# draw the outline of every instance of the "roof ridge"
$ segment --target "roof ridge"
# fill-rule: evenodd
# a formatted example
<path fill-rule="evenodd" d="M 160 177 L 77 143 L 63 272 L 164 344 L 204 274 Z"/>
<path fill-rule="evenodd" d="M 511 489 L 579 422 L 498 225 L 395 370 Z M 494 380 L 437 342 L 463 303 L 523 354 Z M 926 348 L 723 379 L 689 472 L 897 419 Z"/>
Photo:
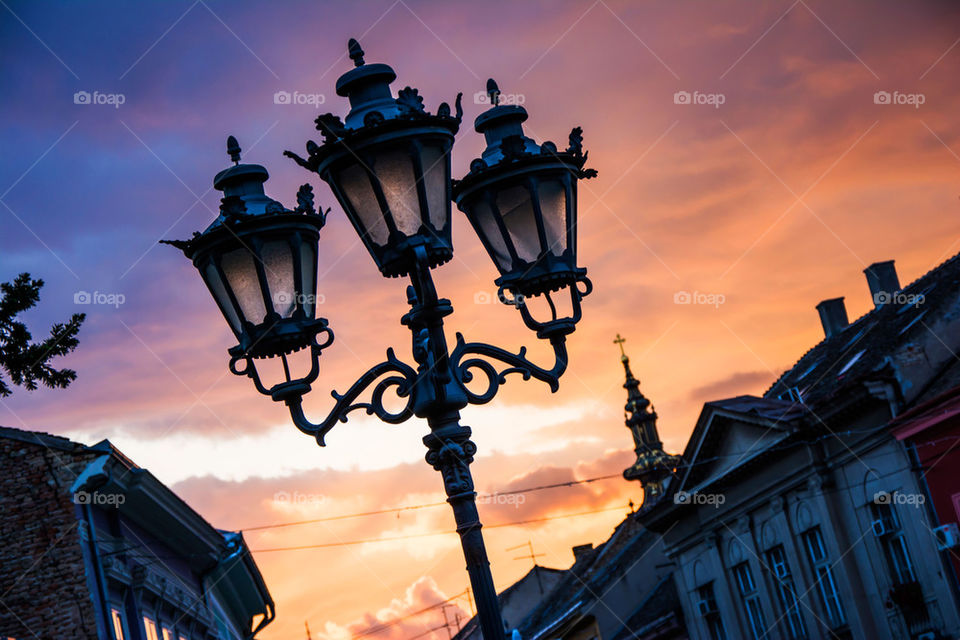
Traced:
<path fill-rule="evenodd" d="M 37 431 L 0 425 L 0 438 L 15 439 L 21 441 L 35 443 L 33 444 L 59 445 L 64 448 L 89 448 L 86 444 L 74 441 L 68 438 L 59 435 L 41 431 Z M 51 440 L 52 442 L 43 443 L 42 440 Z"/>
<path fill-rule="evenodd" d="M 783 371 L 773 383 L 763 392 L 762 397 L 766 397 L 772 391 L 814 351 L 820 346 L 848 333 L 848 329 L 852 328 L 876 315 L 885 309 L 885 305 L 879 307 L 875 306 L 838 332 L 828 337 L 823 338 L 813 345 L 796 360 L 793 365 Z M 911 289 L 917 287 L 923 282 L 935 275 L 940 273 L 949 266 L 960 259 L 960 251 L 958 253 L 936 265 L 906 285 L 901 287 L 899 291 L 906 292 Z"/>

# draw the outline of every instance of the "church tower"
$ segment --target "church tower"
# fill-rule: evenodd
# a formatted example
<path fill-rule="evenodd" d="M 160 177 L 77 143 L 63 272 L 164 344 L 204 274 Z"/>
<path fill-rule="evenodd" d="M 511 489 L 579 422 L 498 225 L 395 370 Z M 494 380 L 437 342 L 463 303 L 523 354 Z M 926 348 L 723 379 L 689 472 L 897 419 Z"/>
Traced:
<path fill-rule="evenodd" d="M 649 506 L 658 500 L 664 492 L 664 483 L 671 475 L 682 457 L 665 453 L 657 431 L 657 415 L 650 401 L 641 392 L 639 388 L 640 383 L 634 376 L 631 370 L 628 357 L 623 348 L 624 339 L 618 334 L 614 343 L 619 345 L 621 352 L 621 361 L 624 367 L 626 380 L 623 386 L 627 391 L 627 402 L 625 406 L 625 424 L 630 429 L 634 442 L 637 458 L 633 465 L 624 470 L 623 475 L 625 479 L 639 481 L 644 489 L 643 506 Z"/>

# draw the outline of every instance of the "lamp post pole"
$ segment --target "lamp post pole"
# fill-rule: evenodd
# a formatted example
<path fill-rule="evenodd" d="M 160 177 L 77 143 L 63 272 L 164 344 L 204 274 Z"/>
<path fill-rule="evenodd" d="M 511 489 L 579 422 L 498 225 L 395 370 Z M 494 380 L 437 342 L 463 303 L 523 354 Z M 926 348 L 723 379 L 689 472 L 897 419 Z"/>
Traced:
<path fill-rule="evenodd" d="M 485 640 L 504 640 L 503 620 L 482 534 L 482 527 L 476 503 L 476 494 L 470 467 L 477 446 L 470 440 L 471 428 L 460 424 L 460 409 L 467 405 L 467 398 L 456 383 L 456 376 L 450 367 L 450 361 L 442 319 L 453 312 L 449 301 L 438 299 L 430 271 L 420 261 L 412 275 L 413 284 L 407 290 L 412 309 L 401 321 L 412 331 L 414 357 L 419 364 L 417 384 L 421 388 L 415 388 L 414 413 L 426 419 L 431 432 L 422 439 L 428 450 L 426 461 L 441 474 L 448 503 L 452 508 L 476 604 L 479 623 Z"/>
<path fill-rule="evenodd" d="M 486 137 L 487 148 L 462 180 L 450 180 L 450 151 L 463 114 L 458 95 L 455 116 L 446 102 L 430 115 L 416 89 L 407 86 L 394 98 L 389 86 L 397 74 L 385 64 L 366 64 L 359 44 L 352 39 L 347 47 L 355 66 L 337 81 L 337 94 L 350 98 L 351 110 L 344 121 L 330 113 L 315 119 L 324 143 L 306 142 L 307 159 L 288 151 L 284 154 L 327 182 L 384 277 L 410 276 L 407 297 L 410 309 L 400 320 L 411 332 L 414 367 L 402 361 L 388 348 L 386 360 L 369 368 L 345 393 L 331 392 L 336 404 L 318 424 L 306 418 L 301 402 L 319 376 L 321 352 L 334 341 L 327 319 L 315 317 L 319 234 L 326 221 L 326 211 L 315 209 L 312 186 L 303 184 L 297 194 L 297 208 L 291 209 L 265 195 L 266 168 L 240 162 L 240 146 L 231 135 L 227 149 L 235 165 L 218 173 L 213 185 L 224 193 L 219 216 L 208 228 L 185 241 L 170 241 L 194 263 L 239 342 L 229 350 L 231 373 L 250 377 L 259 392 L 287 405 L 294 425 L 323 446 L 326 433 L 357 409 L 397 425 L 416 415 L 428 423 L 426 461 L 442 475 L 445 493 L 453 510 L 484 640 L 505 640 L 504 625 L 484 543 L 470 468 L 476 450 L 469 427 L 460 424 L 461 409 L 490 402 L 510 373 L 543 381 L 555 392 L 567 364 L 566 339 L 581 318 L 581 301 L 593 288 L 576 259 L 576 183 L 597 173 L 586 168 L 580 127 L 572 129 L 565 151 L 548 141 L 540 144 L 522 134 L 527 112 L 518 105 L 499 105 L 499 88 L 491 79 L 486 86 L 492 106 L 475 120 L 475 129 Z M 514 353 L 486 343 L 466 342 L 459 332 L 451 350 L 443 322 L 454 310 L 449 300 L 438 297 L 431 271 L 452 258 L 451 201 L 464 212 L 498 270 L 498 299 L 518 310 L 525 325 L 552 346 L 555 364 L 548 370 L 528 360 L 525 347 Z M 285 379 L 275 384 L 263 384 L 255 361 L 280 357 Z M 309 352 L 310 370 L 295 378 L 286 356 L 301 349 Z M 535 319 L 525 301 L 543 296 L 551 317 Z M 406 401 L 402 408 L 390 410 L 382 403 L 387 390 Z M 551 294 L 569 294 L 569 313 L 561 313 Z"/>

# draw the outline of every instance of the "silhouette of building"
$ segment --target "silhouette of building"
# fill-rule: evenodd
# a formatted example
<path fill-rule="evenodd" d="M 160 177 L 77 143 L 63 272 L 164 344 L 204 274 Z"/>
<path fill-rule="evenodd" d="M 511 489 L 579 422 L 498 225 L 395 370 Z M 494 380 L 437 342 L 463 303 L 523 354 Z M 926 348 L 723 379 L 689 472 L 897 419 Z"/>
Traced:
<path fill-rule="evenodd" d="M 621 361 L 624 367 L 626 380 L 623 386 L 628 392 L 625 408 L 625 424 L 630 430 L 633 438 L 636 461 L 622 473 L 625 479 L 640 482 L 643 488 L 643 506 L 650 506 L 663 495 L 666 481 L 671 478 L 680 457 L 668 454 L 664 451 L 658 434 L 657 423 L 658 416 L 651 403 L 640 391 L 639 382 L 634 376 L 630 368 L 629 359 L 623 348 L 624 339 L 618 334 L 614 342 L 621 348 Z"/>
<path fill-rule="evenodd" d="M 644 524 L 663 535 L 667 555 L 675 564 L 674 576 L 691 638 L 858 638 L 882 639 L 958 637 L 960 629 L 956 591 L 933 531 L 939 523 L 931 515 L 916 460 L 897 438 L 896 418 L 927 400 L 933 389 L 957 385 L 960 342 L 960 260 L 957 256 L 901 290 L 892 261 L 872 265 L 865 271 L 876 308 L 850 324 L 841 297 L 818 304 L 825 337 L 778 379 L 762 397 L 744 396 L 706 403 L 685 450 L 681 466 L 667 496 L 645 515 Z M 943 478 L 943 494 L 960 492 L 957 474 Z"/>
<path fill-rule="evenodd" d="M 515 625 L 527 617 L 531 612 L 558 584 L 566 572 L 563 570 L 543 567 L 536 565 L 523 577 L 505 590 L 498 594 L 505 628 L 508 636 Z M 482 636 L 477 617 L 472 617 L 457 634 L 458 640 L 479 640 Z"/>
<path fill-rule="evenodd" d="M 49 434 L 0 427 L 0 583 L 3 595 L 0 610 L 0 638 L 78 638 L 124 640 L 238 640 L 251 638 L 275 617 L 272 599 L 240 533 L 217 530 L 146 470 L 137 466 L 106 440 L 90 447 Z"/>

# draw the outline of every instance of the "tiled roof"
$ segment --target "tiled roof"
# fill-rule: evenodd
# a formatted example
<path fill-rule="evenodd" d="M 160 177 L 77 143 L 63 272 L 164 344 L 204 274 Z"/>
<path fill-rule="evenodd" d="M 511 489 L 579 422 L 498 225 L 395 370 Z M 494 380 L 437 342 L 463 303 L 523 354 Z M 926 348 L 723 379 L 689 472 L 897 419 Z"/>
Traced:
<path fill-rule="evenodd" d="M 682 617 L 681 605 L 672 574 L 666 574 L 648 594 L 641 600 L 639 605 L 619 631 L 613 636 L 613 640 L 635 640 L 637 633 L 661 619 L 674 614 L 678 617 Z"/>
<path fill-rule="evenodd" d="M 887 355 L 909 343 L 921 333 L 928 331 L 926 325 L 956 301 L 956 291 L 960 282 L 960 253 L 901 289 L 903 300 L 889 303 L 872 310 L 833 335 L 821 341 L 807 352 L 764 393 L 765 398 L 796 399 L 797 391 L 804 404 L 815 406 L 842 392 L 848 383 L 859 379 L 881 368 Z"/>
<path fill-rule="evenodd" d="M 611 584 L 622 577 L 648 549 L 661 540 L 658 535 L 643 528 L 636 512 L 621 522 L 607 541 L 583 555 L 568 571 L 566 576 L 557 586 L 520 625 L 519 630 L 522 638 L 532 638 L 570 610 L 592 611 L 598 594 L 604 594 Z"/>
<path fill-rule="evenodd" d="M 49 448 L 65 451 L 73 451 L 87 449 L 86 445 L 74 442 L 66 438 L 48 433 L 25 430 L 10 427 L 0 426 L 0 438 L 4 438 L 22 441 L 33 444 L 39 444 Z"/>

